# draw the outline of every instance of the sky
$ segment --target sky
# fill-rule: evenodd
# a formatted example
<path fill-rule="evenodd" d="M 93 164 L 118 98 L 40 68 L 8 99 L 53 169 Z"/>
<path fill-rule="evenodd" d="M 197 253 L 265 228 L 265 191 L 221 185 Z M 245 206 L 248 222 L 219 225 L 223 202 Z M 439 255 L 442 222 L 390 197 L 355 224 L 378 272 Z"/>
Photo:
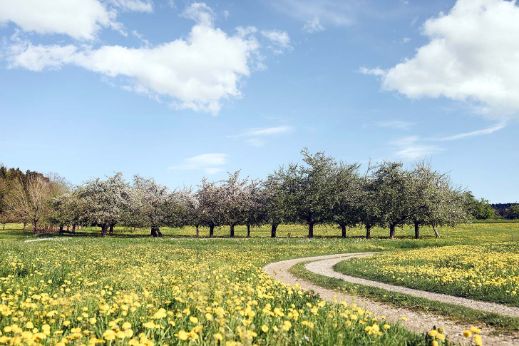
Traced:
<path fill-rule="evenodd" d="M 0 162 L 10 167 L 57 173 L 75 184 L 122 171 L 128 179 L 137 173 L 171 187 L 196 186 L 204 176 L 212 180 L 223 179 L 227 173 L 239 169 L 245 177 L 262 178 L 285 163 L 300 161 L 300 150 L 322 151 L 346 162 L 358 162 L 365 167 L 386 160 L 400 161 L 410 168 L 418 161 L 427 161 L 436 170 L 450 174 L 453 183 L 493 202 L 519 202 L 519 39 L 519 4 L 504 0 L 410 1 L 338 0 L 235 0 L 198 2 L 183 0 L 0 0 Z"/>

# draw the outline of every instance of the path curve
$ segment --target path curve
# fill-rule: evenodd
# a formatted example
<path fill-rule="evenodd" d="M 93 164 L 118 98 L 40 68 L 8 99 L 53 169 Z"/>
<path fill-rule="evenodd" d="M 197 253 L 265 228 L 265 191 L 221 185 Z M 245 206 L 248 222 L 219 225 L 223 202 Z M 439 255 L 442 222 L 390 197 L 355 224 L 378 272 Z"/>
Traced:
<path fill-rule="evenodd" d="M 379 316 L 385 316 L 385 320 L 394 324 L 399 323 L 408 329 L 420 333 L 426 332 L 434 326 L 443 327 L 451 341 L 467 345 L 467 341 L 462 335 L 463 331 L 471 327 L 470 325 L 452 321 L 444 316 L 401 308 L 364 298 L 325 288 L 299 278 L 289 272 L 290 268 L 300 263 L 306 263 L 305 268 L 314 273 L 343 280 L 352 283 L 382 288 L 389 291 L 398 292 L 453 304 L 464 305 L 468 301 L 480 304 L 491 304 L 493 310 L 497 306 L 513 316 L 519 316 L 519 309 L 496 304 L 470 300 L 465 298 L 455 297 L 411 289 L 353 277 L 338 273 L 333 270 L 333 266 L 340 261 L 373 255 L 373 253 L 347 253 L 341 254 L 300 258 L 271 263 L 264 267 L 264 271 L 276 279 L 288 285 L 300 284 L 301 288 L 318 293 L 322 299 L 333 302 L 342 301 L 349 303 L 354 303 Z M 495 330 L 486 325 L 481 332 L 485 345 L 519 345 L 519 332 L 512 335 L 495 335 Z M 493 311 L 477 306 L 478 310 Z M 470 309 L 476 306 L 471 304 Z M 405 316 L 407 320 L 401 320 Z M 438 299 L 449 299 L 448 301 Z"/>

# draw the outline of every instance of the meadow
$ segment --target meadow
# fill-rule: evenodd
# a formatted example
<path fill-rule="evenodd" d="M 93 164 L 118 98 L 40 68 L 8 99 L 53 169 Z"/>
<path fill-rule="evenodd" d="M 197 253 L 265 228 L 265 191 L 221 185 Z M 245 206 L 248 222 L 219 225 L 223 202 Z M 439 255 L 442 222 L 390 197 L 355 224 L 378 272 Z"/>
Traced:
<path fill-rule="evenodd" d="M 427 251 L 420 250 L 402 251 L 397 251 L 381 254 L 368 259 L 345 261 L 336 266 L 336 270 L 343 273 L 418 289 L 506 304 L 519 307 L 519 244 L 516 240 L 497 244 L 447 246 Z"/>
<path fill-rule="evenodd" d="M 98 229 L 81 228 L 76 235 L 57 236 L 44 240 L 20 229 L 20 225 L 8 225 L 0 234 L 0 344 L 119 344 L 140 345 L 163 344 L 259 345 L 272 344 L 281 345 L 308 344 L 335 345 L 339 344 L 430 345 L 430 338 L 409 332 L 397 325 L 392 325 L 356 306 L 326 303 L 316 296 L 274 281 L 260 270 L 266 263 L 288 258 L 347 252 L 380 251 L 390 254 L 397 251 L 416 252 L 463 246 L 501 246 L 516 240 L 519 233 L 519 224 L 473 224 L 442 230 L 442 238 L 436 239 L 424 229 L 425 239 L 413 240 L 411 230 L 405 229 L 396 232 L 400 239 L 388 240 L 386 230 L 374 230 L 375 239 L 365 240 L 361 229 L 349 231 L 350 239 L 338 239 L 339 231 L 335 226 L 321 226 L 316 229 L 316 239 L 305 239 L 306 227 L 298 225 L 281 225 L 278 239 L 268 239 L 269 228 L 253 229 L 252 238 L 225 239 L 227 228 L 217 230 L 218 239 L 193 238 L 194 228 L 164 229 L 165 238 L 149 239 L 146 230 L 117 228 L 112 237 L 98 238 Z M 236 236 L 244 237 L 246 229 L 239 227 Z"/>

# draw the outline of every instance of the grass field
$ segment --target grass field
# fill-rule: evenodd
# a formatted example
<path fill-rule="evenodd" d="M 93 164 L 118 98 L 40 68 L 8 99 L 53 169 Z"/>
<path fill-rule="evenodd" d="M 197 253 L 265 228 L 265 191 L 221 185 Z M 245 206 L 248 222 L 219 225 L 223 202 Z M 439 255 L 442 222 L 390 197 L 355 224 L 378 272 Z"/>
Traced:
<path fill-rule="evenodd" d="M 44 344 L 68 343 L 115 344 L 245 344 L 311 344 L 334 345 L 338 344 L 427 345 L 426 337 L 413 334 L 397 326 L 389 326 L 382 320 L 356 307 L 324 303 L 319 298 L 275 282 L 262 272 L 261 267 L 269 262 L 287 258 L 346 252 L 377 251 L 435 251 L 446 246 L 499 246 L 503 243 L 515 241 L 519 233 L 519 224 L 473 224 L 443 231 L 440 240 L 430 236 L 418 241 L 410 238 L 411 230 L 400 230 L 400 239 L 389 241 L 385 230 L 374 230 L 375 240 L 360 239 L 361 230 L 352 230 L 347 240 L 333 238 L 341 233 L 333 226 L 318 227 L 315 235 L 324 237 L 311 240 L 305 239 L 306 227 L 289 225 L 280 227 L 280 239 L 265 239 L 269 234 L 269 228 L 253 229 L 253 239 L 203 239 L 186 238 L 195 234 L 193 229 L 164 229 L 165 237 L 161 239 L 149 239 L 146 230 L 127 231 L 117 228 L 114 237 L 92 237 L 99 230 L 83 228 L 77 236 L 54 237 L 52 241 L 32 241 L 41 239 L 21 230 L 19 225 L 10 225 L 0 233 L 0 344 L 40 342 Z M 244 228 L 238 228 L 238 236 L 245 236 Z M 216 235 L 225 236 L 228 230 L 222 229 Z"/>
<path fill-rule="evenodd" d="M 463 245 L 450 246 L 424 251 L 420 250 L 398 251 L 383 254 L 367 259 L 357 259 L 340 263 L 336 268 L 338 271 L 352 275 L 419 289 L 482 300 L 519 306 L 519 242 L 514 241 L 495 244 Z"/>

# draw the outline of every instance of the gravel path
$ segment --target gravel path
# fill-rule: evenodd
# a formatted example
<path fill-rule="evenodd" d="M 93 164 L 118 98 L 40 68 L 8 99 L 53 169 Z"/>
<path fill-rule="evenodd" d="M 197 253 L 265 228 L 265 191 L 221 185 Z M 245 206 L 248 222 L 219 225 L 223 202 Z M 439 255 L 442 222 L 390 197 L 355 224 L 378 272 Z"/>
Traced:
<path fill-rule="evenodd" d="M 469 325 L 452 321 L 444 316 L 401 308 L 386 304 L 321 287 L 312 283 L 298 278 L 289 272 L 290 268 L 297 264 L 307 262 L 306 269 L 317 274 L 344 280 L 352 283 L 382 288 L 392 292 L 399 292 L 438 301 L 466 306 L 472 308 L 495 312 L 507 315 L 515 316 L 519 309 L 488 303 L 422 291 L 351 277 L 334 271 L 333 266 L 337 263 L 344 260 L 372 255 L 372 253 L 352 253 L 301 258 L 272 263 L 264 267 L 264 271 L 281 282 L 290 285 L 298 284 L 304 289 L 313 291 L 320 295 L 322 299 L 333 302 L 338 301 L 345 301 L 349 303 L 354 303 L 368 310 L 392 323 L 399 323 L 408 329 L 418 333 L 428 332 L 433 326 L 443 327 L 451 341 L 468 344 L 466 339 L 462 335 L 463 331 L 471 327 Z M 519 334 L 509 335 L 494 335 L 495 331 L 490 326 L 483 326 L 482 335 L 485 345 L 519 345 Z M 493 309 L 499 308 L 503 310 L 488 310 L 487 306 Z M 471 306 L 465 305 L 467 301 L 471 302 Z"/>
<path fill-rule="evenodd" d="M 38 242 L 47 241 L 65 241 L 71 239 L 69 238 L 40 238 L 36 239 L 31 239 L 23 241 L 26 243 Z"/>

